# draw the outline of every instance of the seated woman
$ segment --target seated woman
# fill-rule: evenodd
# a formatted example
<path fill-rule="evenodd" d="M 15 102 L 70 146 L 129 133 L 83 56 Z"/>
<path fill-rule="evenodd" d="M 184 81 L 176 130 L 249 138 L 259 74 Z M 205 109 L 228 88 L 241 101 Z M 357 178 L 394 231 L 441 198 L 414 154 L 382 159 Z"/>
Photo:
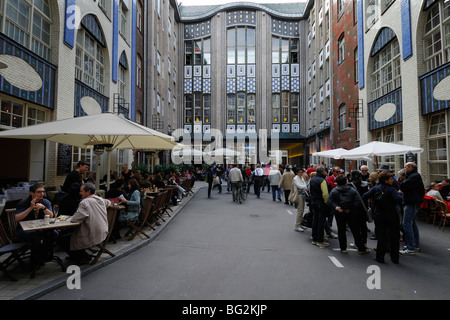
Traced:
<path fill-rule="evenodd" d="M 122 203 L 127 205 L 127 208 L 125 212 L 120 214 L 120 221 L 132 220 L 136 220 L 139 216 L 141 209 L 141 198 L 140 187 L 136 179 L 132 178 L 128 180 L 128 187 L 130 191 L 129 196 L 126 198 L 122 199 Z"/>
<path fill-rule="evenodd" d="M 435 182 L 433 182 L 430 184 L 430 188 L 428 192 L 427 191 L 427 196 L 429 196 L 441 201 L 445 201 L 444 200 L 442 196 L 439 191 L 439 184 Z"/>
<path fill-rule="evenodd" d="M 447 205 L 447 212 L 450 212 L 450 202 L 446 201 L 447 200 L 443 198 L 442 195 L 439 190 L 440 188 L 440 187 L 439 183 L 435 182 L 433 182 L 430 184 L 430 188 L 426 195 L 432 197 L 437 200 L 439 200 L 443 202 Z"/>

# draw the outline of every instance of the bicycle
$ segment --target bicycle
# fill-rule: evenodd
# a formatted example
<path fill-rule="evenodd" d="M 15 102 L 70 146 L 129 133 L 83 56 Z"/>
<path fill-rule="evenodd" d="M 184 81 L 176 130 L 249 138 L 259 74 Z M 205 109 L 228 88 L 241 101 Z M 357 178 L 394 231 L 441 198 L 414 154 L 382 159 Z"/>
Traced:
<path fill-rule="evenodd" d="M 247 196 L 247 186 L 248 182 L 246 179 L 245 181 L 241 183 L 239 188 L 238 189 L 238 200 L 241 205 L 246 200 Z"/>

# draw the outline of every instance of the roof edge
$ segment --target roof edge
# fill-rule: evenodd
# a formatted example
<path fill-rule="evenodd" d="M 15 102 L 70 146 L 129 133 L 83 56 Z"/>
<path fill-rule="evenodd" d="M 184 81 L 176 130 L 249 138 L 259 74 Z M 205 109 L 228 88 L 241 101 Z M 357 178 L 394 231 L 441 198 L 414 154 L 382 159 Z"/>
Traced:
<path fill-rule="evenodd" d="M 210 6 L 211 10 L 198 15 L 192 16 L 187 17 L 182 15 L 182 12 L 180 12 L 180 20 L 183 22 L 192 22 L 202 20 L 209 18 L 222 11 L 227 11 L 233 8 L 244 8 L 260 10 L 264 11 L 269 14 L 276 17 L 286 19 L 296 19 L 296 20 L 304 18 L 304 7 L 302 12 L 297 14 L 291 13 L 288 14 L 277 11 L 269 7 L 270 4 L 243 2 L 235 2 L 233 3 L 225 4 L 214 6 Z M 206 6 L 188 6 L 191 7 L 200 7 L 204 8 Z M 306 2 L 300 1 L 297 3 L 308 3 Z M 180 5 L 180 9 L 184 6 Z"/>

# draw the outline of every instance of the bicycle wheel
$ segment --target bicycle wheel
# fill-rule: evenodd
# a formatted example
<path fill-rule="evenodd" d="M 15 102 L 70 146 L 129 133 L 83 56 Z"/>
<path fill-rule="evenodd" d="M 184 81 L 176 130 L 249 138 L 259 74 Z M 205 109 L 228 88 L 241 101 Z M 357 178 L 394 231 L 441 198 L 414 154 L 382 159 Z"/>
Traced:
<path fill-rule="evenodd" d="M 242 197 L 244 202 L 246 200 L 247 196 L 246 188 L 247 188 L 245 185 L 241 191 Z"/>

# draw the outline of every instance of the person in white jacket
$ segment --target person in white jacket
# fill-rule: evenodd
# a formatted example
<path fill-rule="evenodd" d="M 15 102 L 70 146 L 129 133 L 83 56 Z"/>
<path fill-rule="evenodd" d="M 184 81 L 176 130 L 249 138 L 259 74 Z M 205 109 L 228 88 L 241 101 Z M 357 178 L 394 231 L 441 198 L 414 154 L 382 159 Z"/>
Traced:
<path fill-rule="evenodd" d="M 273 201 L 277 200 L 276 199 L 276 195 L 278 195 L 278 200 L 281 201 L 281 191 L 278 186 L 282 177 L 281 173 L 278 169 L 276 165 L 273 165 L 272 168 L 269 173 L 268 178 L 272 189 L 272 193 Z"/>
<path fill-rule="evenodd" d="M 294 230 L 300 232 L 302 232 L 308 228 L 304 227 L 301 226 L 304 211 L 305 201 L 307 190 L 307 184 L 304 175 L 304 170 L 300 168 L 297 172 L 297 174 L 293 180 L 293 184 L 294 184 L 299 194 L 299 201 L 297 205 L 297 212 L 295 225 Z M 294 188 L 290 191 L 292 192 Z"/>

